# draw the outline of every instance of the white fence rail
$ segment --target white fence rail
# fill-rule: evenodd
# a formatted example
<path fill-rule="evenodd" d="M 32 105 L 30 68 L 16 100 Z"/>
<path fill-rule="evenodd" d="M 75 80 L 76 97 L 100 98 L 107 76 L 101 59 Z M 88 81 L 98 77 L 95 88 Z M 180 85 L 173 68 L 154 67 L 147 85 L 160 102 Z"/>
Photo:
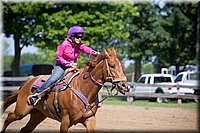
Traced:
<path fill-rule="evenodd" d="M 175 98 L 179 100 L 186 99 L 194 99 L 196 102 L 199 98 L 200 97 L 196 95 L 192 95 L 174 94 L 150 94 L 138 93 L 130 92 L 126 92 L 125 95 L 123 95 L 119 93 L 118 94 L 117 96 L 134 97 L 141 97 L 154 98 L 158 97 L 163 98 Z M 134 86 L 135 85 L 146 86 L 150 87 L 148 86 L 167 87 L 175 87 L 180 88 L 178 87 L 186 88 L 191 87 L 189 88 L 199 89 L 199 86 L 192 86 L 186 85 L 188 86 L 176 85 L 170 85 L 155 84 L 149 85 L 151 84 L 141 84 L 130 82 L 129 83 L 129 84 Z M 16 82 L 22 82 L 26 81 L 26 80 L 31 77 L 0 77 L 0 82 L 11 82 L 9 83 Z M 12 91 L 14 92 L 19 90 L 20 86 L 1 86 L 0 90 L 3 91 L 8 91 L 6 90 Z M 108 95 L 107 91 L 101 90 L 99 93 L 100 98 Z M 109 86 L 109 84 L 106 85 Z"/>
<path fill-rule="evenodd" d="M 13 82 L 23 82 L 27 80 L 27 79 L 31 77 L 32 76 L 29 77 L 0 77 L 1 87 L 0 91 L 1 90 L 2 91 L 8 91 L 6 90 L 11 91 L 13 91 L 14 92 L 19 90 L 20 86 L 21 85 L 14 85 L 17 84 Z"/>
<path fill-rule="evenodd" d="M 181 85 L 177 83 L 177 84 L 172 85 L 158 84 L 160 83 L 150 84 L 135 83 L 129 83 L 136 86 L 140 86 L 145 87 L 145 86 L 152 87 L 170 87 L 183 88 L 188 88 L 199 89 L 200 86 L 199 85 L 193 86 L 195 85 Z"/>

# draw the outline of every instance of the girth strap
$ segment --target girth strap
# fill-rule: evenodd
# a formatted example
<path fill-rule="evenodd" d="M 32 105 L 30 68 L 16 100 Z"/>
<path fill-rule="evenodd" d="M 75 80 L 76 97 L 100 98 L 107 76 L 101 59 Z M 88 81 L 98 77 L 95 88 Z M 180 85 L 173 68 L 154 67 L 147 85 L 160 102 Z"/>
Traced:
<path fill-rule="evenodd" d="M 60 110 L 58 106 L 58 99 L 59 87 L 57 85 L 56 88 L 53 102 L 54 107 L 59 118 L 61 119 L 61 114 Z"/>
<path fill-rule="evenodd" d="M 50 114 L 52 118 L 55 118 L 52 112 L 49 108 L 46 100 L 44 100 L 43 107 L 44 110 L 47 110 Z"/>
<path fill-rule="evenodd" d="M 77 95 L 75 96 L 78 96 L 80 100 L 84 103 L 86 107 L 86 111 L 91 110 L 92 107 L 98 104 L 98 103 L 94 101 L 93 103 L 89 104 L 88 100 L 87 99 L 82 93 L 75 89 L 71 87 L 70 88 L 72 91 L 73 92 Z"/>
<path fill-rule="evenodd" d="M 81 93 L 77 90 L 71 87 L 70 88 L 72 91 L 73 92 L 75 93 L 86 106 L 89 106 L 89 103 L 86 97 Z"/>

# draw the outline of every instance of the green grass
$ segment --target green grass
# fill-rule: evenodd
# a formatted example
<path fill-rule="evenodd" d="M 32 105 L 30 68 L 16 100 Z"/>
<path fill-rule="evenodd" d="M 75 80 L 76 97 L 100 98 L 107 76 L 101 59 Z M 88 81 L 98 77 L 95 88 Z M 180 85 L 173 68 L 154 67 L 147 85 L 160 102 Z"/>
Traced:
<path fill-rule="evenodd" d="M 147 107 L 169 107 L 173 108 L 180 107 L 191 109 L 199 109 L 199 103 L 191 102 L 183 102 L 182 104 L 178 104 L 176 100 L 168 102 L 169 103 L 161 103 L 153 102 L 149 102 L 149 100 L 136 100 L 133 102 L 128 102 L 126 101 L 126 97 L 108 97 L 107 99 L 103 101 L 104 104 L 117 105 L 122 105 L 126 106 L 126 105 Z"/>

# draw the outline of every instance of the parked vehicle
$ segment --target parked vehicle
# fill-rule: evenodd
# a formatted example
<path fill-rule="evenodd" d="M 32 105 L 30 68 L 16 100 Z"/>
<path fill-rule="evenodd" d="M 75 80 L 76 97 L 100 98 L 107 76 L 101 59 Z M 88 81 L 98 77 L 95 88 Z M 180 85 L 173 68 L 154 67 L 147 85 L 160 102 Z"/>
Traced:
<path fill-rule="evenodd" d="M 33 75 L 31 76 L 43 75 L 47 75 L 51 74 L 52 70 L 53 70 L 53 66 L 48 64 L 22 64 L 24 65 L 20 65 L 20 73 L 19 77 L 25 77 L 29 76 Z M 3 84 L 1 85 L 6 86 L 17 86 L 21 85 L 24 81 L 5 81 L 1 83 Z M 12 77 L 12 71 L 5 71 L 3 75 L 3 77 Z"/>
<path fill-rule="evenodd" d="M 183 92 L 183 89 L 185 93 L 183 94 L 199 94 L 199 88 L 197 87 L 198 85 L 198 76 L 197 72 L 193 71 L 187 71 L 183 72 L 180 72 L 176 77 L 174 81 L 177 84 L 181 86 L 189 86 L 187 87 L 183 87 L 185 88 L 180 87 L 180 91 L 181 89 Z"/>
<path fill-rule="evenodd" d="M 129 89 L 129 91 L 134 93 L 135 95 L 134 99 L 135 98 L 146 98 L 154 101 L 161 102 L 167 102 L 167 100 L 166 98 L 162 98 L 156 97 L 158 98 L 152 98 L 151 95 L 157 93 L 167 94 L 172 93 L 171 90 L 171 88 L 169 87 L 161 86 L 163 87 L 152 86 L 153 84 L 166 85 L 171 85 L 171 87 L 174 83 L 173 76 L 169 74 L 145 74 L 141 76 L 136 84 L 137 85 L 135 85 Z M 134 100 L 133 97 L 127 97 L 127 100 L 130 101 Z M 137 97 L 137 94 L 141 94 L 146 95 L 146 97 L 141 95 Z M 148 84 L 151 86 L 144 86 L 141 84 Z"/>
<path fill-rule="evenodd" d="M 176 84 L 180 86 L 180 88 L 179 89 L 181 94 L 190 94 L 199 95 L 200 93 L 200 91 L 198 83 L 199 82 L 198 73 L 197 71 L 193 71 L 187 70 L 189 71 L 181 72 L 178 74 L 177 75 L 174 81 L 175 83 Z M 194 102 L 199 102 L 199 99 L 197 98 L 193 99 L 196 101 Z"/>
<path fill-rule="evenodd" d="M 22 64 L 24 65 L 20 65 L 19 69 L 20 71 L 20 75 L 18 76 L 22 77 L 26 77 L 32 75 L 32 76 L 43 75 L 48 75 L 52 73 L 53 67 L 52 65 L 46 64 Z M 3 77 L 12 77 L 12 71 L 8 70 L 10 71 L 5 71 L 3 75 Z"/>
<path fill-rule="evenodd" d="M 53 66 L 48 64 L 24 64 L 20 66 L 20 76 L 27 76 L 34 75 L 32 76 L 42 75 L 46 75 L 51 74 L 52 70 L 53 70 Z"/>

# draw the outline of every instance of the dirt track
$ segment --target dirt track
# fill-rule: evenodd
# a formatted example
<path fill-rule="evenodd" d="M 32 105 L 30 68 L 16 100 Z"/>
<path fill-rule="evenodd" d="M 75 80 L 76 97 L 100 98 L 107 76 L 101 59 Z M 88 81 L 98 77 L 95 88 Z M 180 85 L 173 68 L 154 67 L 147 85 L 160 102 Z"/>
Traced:
<path fill-rule="evenodd" d="M 123 106 L 105 105 L 103 104 L 101 108 L 98 111 L 96 116 L 97 118 L 97 123 L 96 127 L 98 131 L 129 131 L 127 132 L 134 131 L 142 131 L 140 132 L 149 131 L 182 131 L 186 132 L 188 131 L 192 132 L 196 131 L 197 133 L 198 125 L 198 111 L 191 109 L 184 109 L 180 107 L 178 108 L 165 108 L 151 107 L 151 108 L 131 106 Z M 42 130 L 54 131 L 59 132 L 59 129 L 60 123 L 54 120 L 48 118 L 40 124 L 34 131 L 44 131 Z M 14 122 L 8 127 L 7 131 L 10 131 L 19 132 L 20 128 L 21 128 L 25 125 L 29 118 L 29 116 L 26 116 L 25 118 L 19 121 Z M 78 124 L 72 127 L 71 127 L 69 131 L 81 131 L 79 130 L 86 132 L 85 128 L 80 124 Z M 10 111 L 14 109 L 14 103 L 13 105 L 9 107 L 3 115 L 1 120 L 4 120 L 7 115 L 8 111 Z"/>

